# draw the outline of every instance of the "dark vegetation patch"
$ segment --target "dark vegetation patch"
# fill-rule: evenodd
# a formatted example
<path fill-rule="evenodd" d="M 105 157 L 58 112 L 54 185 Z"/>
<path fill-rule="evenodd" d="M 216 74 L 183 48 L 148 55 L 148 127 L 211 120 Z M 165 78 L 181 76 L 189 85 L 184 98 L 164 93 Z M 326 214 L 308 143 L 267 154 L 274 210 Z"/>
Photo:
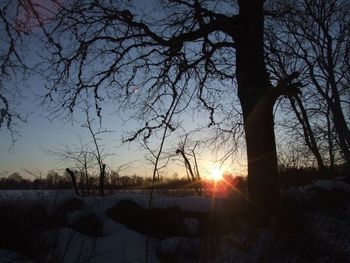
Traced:
<path fill-rule="evenodd" d="M 349 207 L 350 193 L 341 189 L 328 190 L 323 188 L 309 187 L 306 193 L 298 193 L 300 198 L 283 193 L 275 216 L 270 218 L 268 225 L 264 222 L 268 216 L 262 211 L 258 210 L 244 198 L 227 203 L 225 208 L 206 213 L 181 211 L 184 216 L 196 218 L 200 221 L 199 235 L 202 246 L 193 251 L 201 255 L 206 255 L 210 258 L 223 255 L 219 248 L 224 244 L 228 245 L 240 253 L 245 254 L 248 260 L 251 247 L 258 242 L 263 245 L 261 257 L 259 262 L 302 262 L 318 262 L 322 260 L 326 262 L 349 262 L 348 245 L 350 241 L 350 232 L 349 213 L 345 214 Z M 182 262 L 183 258 L 192 258 L 179 250 L 169 251 L 160 251 L 159 258 L 165 262 Z M 264 242 L 258 241 L 262 234 L 264 229 L 269 233 L 268 237 Z M 236 242 L 230 238 L 224 238 L 230 236 L 244 236 L 243 240 Z"/>
<path fill-rule="evenodd" d="M 86 205 L 83 199 L 78 197 L 74 197 L 67 200 L 63 203 L 63 206 L 58 208 L 57 219 L 60 225 L 65 225 L 72 228 L 78 232 L 88 236 L 95 237 L 102 236 L 103 224 L 97 216 L 93 213 L 85 214 L 80 217 L 71 224 L 68 223 L 67 218 L 67 214 L 70 213 L 82 210 L 86 207 Z"/>
<path fill-rule="evenodd" d="M 85 206 L 83 200 L 76 198 L 68 199 L 62 206 L 55 207 L 50 215 L 44 206 L 36 203 L 26 203 L 23 201 L 2 201 L 0 204 L 0 248 L 3 249 L 16 251 L 28 258 L 37 262 L 45 262 L 45 258 L 50 252 L 52 244 L 45 239 L 43 233 L 49 230 L 53 230 L 62 227 L 70 227 L 83 234 L 94 237 L 102 236 L 103 225 L 95 214 L 91 214 L 83 216 L 70 225 L 66 217 L 67 213 L 82 209 Z"/>
<path fill-rule="evenodd" d="M 343 191 L 339 189 L 334 189 L 330 190 L 320 189 L 315 188 L 312 192 L 311 201 L 307 203 L 308 207 L 307 207 L 310 211 L 321 212 L 333 217 L 342 218 L 350 201 L 350 192 Z"/>
<path fill-rule="evenodd" d="M 184 223 L 185 215 L 179 207 L 175 206 L 167 208 L 158 208 L 144 209 L 135 202 L 128 200 L 122 200 L 106 211 L 106 216 L 119 223 L 124 224 L 129 228 L 138 232 L 149 235 L 153 237 L 162 239 L 173 236 L 187 236 L 191 233 Z"/>
<path fill-rule="evenodd" d="M 78 232 L 79 232 L 88 236 L 95 237 L 103 236 L 102 235 L 103 225 L 99 219 L 95 214 L 91 214 L 84 216 L 75 221 L 71 224 L 71 227 Z"/>
<path fill-rule="evenodd" d="M 108 217 L 119 223 L 124 224 L 129 226 L 127 227 L 133 228 L 133 226 L 138 224 L 139 219 L 137 217 L 141 214 L 144 209 L 138 204 L 137 203 L 130 200 L 122 200 L 114 205 L 112 208 L 107 209 L 106 213 L 107 217 Z"/>
<path fill-rule="evenodd" d="M 297 200 L 295 197 L 285 194 L 281 195 L 281 200 L 276 220 L 270 227 L 273 238 L 270 242 L 272 245 L 266 252 L 267 260 L 272 260 L 276 258 L 287 260 L 296 256 L 304 262 L 317 262 L 321 259 L 325 262 L 346 262 L 350 259 L 341 243 L 350 241 L 349 223 L 345 229 L 341 226 L 336 225 L 340 222 L 333 218 L 339 218 L 342 208 L 345 208 L 349 201 L 349 195 L 345 196 L 345 192 L 334 190 L 327 190 L 315 188 L 307 192 L 303 198 Z M 343 213 L 342 220 L 346 220 Z M 328 220 L 332 220 L 331 224 Z"/>
<path fill-rule="evenodd" d="M 326 179 L 330 179 L 331 176 L 327 173 L 328 174 L 320 173 L 317 169 L 313 168 L 288 168 L 286 169 L 282 169 L 279 174 L 279 178 L 281 187 L 284 188 L 299 186 L 303 186 L 307 185 L 311 183 L 315 180 Z"/>
<path fill-rule="evenodd" d="M 236 200 L 225 203 L 223 208 L 213 210 L 204 212 L 186 211 L 177 206 L 165 208 L 157 208 L 145 209 L 135 202 L 130 200 L 124 200 L 120 201 L 106 211 L 106 216 L 121 224 L 125 225 L 129 228 L 137 232 L 145 234 L 155 238 L 164 239 L 175 236 L 192 237 L 217 237 L 234 232 L 242 227 L 242 224 L 247 224 L 256 227 L 261 227 L 263 213 L 259 213 L 246 199 L 242 198 L 240 200 Z M 197 220 L 198 224 L 195 234 L 186 224 L 186 219 Z"/>
<path fill-rule="evenodd" d="M 319 244 L 317 244 L 315 237 L 310 230 L 310 223 L 306 219 L 305 210 L 300 209 L 296 203 L 291 199 L 283 197 L 281 203 L 276 222 L 272 226 L 272 232 L 274 235 L 274 240 L 270 241 L 278 246 L 271 249 L 266 253 L 266 257 L 270 258 L 277 255 L 285 255 L 288 259 L 292 254 L 297 254 L 301 258 L 305 260 L 311 261 L 315 260 L 316 255 L 315 250 Z"/>
<path fill-rule="evenodd" d="M 85 203 L 84 202 L 81 198 L 74 197 L 65 201 L 63 205 L 64 212 L 67 213 L 74 212 L 74 211 L 83 209 L 85 207 Z"/>
<path fill-rule="evenodd" d="M 54 207 L 54 208 L 52 212 L 52 219 L 51 217 L 52 222 L 52 226 L 69 227 L 70 225 L 66 217 L 68 213 L 71 213 L 76 211 L 81 210 L 85 207 L 85 203 L 84 202 L 81 198 L 73 197 L 68 199 L 62 203 L 64 204 Z"/>
<path fill-rule="evenodd" d="M 308 186 L 307 189 L 302 192 L 295 192 L 291 194 L 286 194 L 282 196 L 281 204 L 280 206 L 283 211 L 287 206 L 289 210 L 302 211 L 307 211 L 315 213 L 321 213 L 331 217 L 342 219 L 348 208 L 350 201 L 350 191 L 343 188 L 337 187 L 337 183 L 341 185 L 346 185 L 346 181 L 339 181 L 335 183 L 335 187 L 329 189 L 315 185 Z M 325 183 L 331 183 L 330 181 Z"/>
<path fill-rule="evenodd" d="M 314 167 L 301 167 L 297 168 L 293 167 L 287 168 L 280 167 L 279 176 L 279 183 L 282 188 L 286 188 L 300 186 L 305 186 L 310 184 L 314 181 L 318 180 L 339 178 L 339 177 L 343 178 L 345 182 L 350 183 L 350 169 L 345 166 L 341 165 L 335 167 L 331 170 L 327 170 L 323 171 L 318 170 Z"/>
<path fill-rule="evenodd" d="M 41 237 L 42 233 L 50 228 L 51 222 L 51 218 L 45 208 L 36 204 L 24 206 L 24 204 L 10 203 L 0 203 L 0 248 L 17 251 L 22 254 L 33 260 L 40 261 L 42 256 L 47 252 L 49 248 Z"/>
<path fill-rule="evenodd" d="M 168 263 L 191 262 L 211 262 L 207 259 L 203 261 L 203 255 L 200 254 L 201 248 L 201 244 L 198 239 L 183 238 L 181 239 L 177 239 L 177 241 L 172 240 L 168 240 L 162 241 L 159 245 L 156 250 L 157 256 L 160 262 Z"/>

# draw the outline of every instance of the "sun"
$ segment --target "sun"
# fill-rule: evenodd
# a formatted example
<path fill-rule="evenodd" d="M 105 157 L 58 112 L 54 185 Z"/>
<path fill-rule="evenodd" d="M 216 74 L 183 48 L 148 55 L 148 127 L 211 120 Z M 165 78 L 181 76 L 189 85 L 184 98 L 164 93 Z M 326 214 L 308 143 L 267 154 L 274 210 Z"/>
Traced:
<path fill-rule="evenodd" d="M 215 181 L 221 180 L 222 178 L 222 171 L 221 173 L 220 168 L 216 167 L 212 169 L 211 174 L 211 179 Z"/>

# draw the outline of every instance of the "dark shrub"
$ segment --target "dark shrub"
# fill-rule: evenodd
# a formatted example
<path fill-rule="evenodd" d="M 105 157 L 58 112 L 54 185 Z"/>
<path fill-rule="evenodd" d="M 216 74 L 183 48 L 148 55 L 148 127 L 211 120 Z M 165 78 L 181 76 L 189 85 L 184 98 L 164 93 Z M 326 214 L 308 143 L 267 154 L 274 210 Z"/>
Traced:
<path fill-rule="evenodd" d="M 31 259 L 38 260 L 46 253 L 48 248 L 42 240 L 41 237 L 42 232 L 49 228 L 49 216 L 45 208 L 39 205 L 32 205 L 27 207 L 23 204 L 9 204 L 0 204 L 0 248 L 16 251 L 30 258 Z"/>
<path fill-rule="evenodd" d="M 182 211 L 179 207 L 175 206 L 174 207 L 164 208 L 154 208 L 150 210 L 145 210 L 144 217 L 144 222 L 149 222 L 149 224 L 146 228 L 146 234 L 148 230 L 151 236 L 159 238 L 165 238 L 173 236 L 188 236 L 189 232 L 184 223 L 184 219 L 185 219 L 184 215 Z"/>
<path fill-rule="evenodd" d="M 129 200 L 124 200 L 119 202 L 114 206 L 106 211 L 106 215 L 117 222 L 124 224 L 129 228 L 141 233 L 148 234 L 153 237 L 160 238 L 165 238 L 173 236 L 186 236 L 190 234 L 184 223 L 185 216 L 183 212 L 179 207 L 161 208 L 143 209 L 141 206 L 134 202 Z"/>
<path fill-rule="evenodd" d="M 101 236 L 102 234 L 103 225 L 96 215 L 94 214 L 89 214 L 89 215 L 81 217 L 71 225 L 72 228 L 77 231 L 88 236 L 97 237 Z"/>
<path fill-rule="evenodd" d="M 116 204 L 111 208 L 107 209 L 106 213 L 107 217 L 113 219 L 113 220 L 122 224 L 126 224 L 129 226 L 133 226 L 131 225 L 137 224 L 138 218 L 142 213 L 143 209 L 140 205 L 133 201 L 129 200 L 122 200 Z"/>
<path fill-rule="evenodd" d="M 64 202 L 63 206 L 66 213 L 69 213 L 74 211 L 83 209 L 85 205 L 84 201 L 82 199 L 74 197 L 75 198 L 68 199 L 68 200 Z"/>
<path fill-rule="evenodd" d="M 286 188 L 292 187 L 295 186 L 304 186 L 309 184 L 313 181 L 319 179 L 325 179 L 325 175 L 319 172 L 317 169 L 313 168 L 285 168 L 287 169 L 282 169 L 279 174 L 279 179 L 281 187 Z"/>
<path fill-rule="evenodd" d="M 313 211 L 318 211 L 325 212 L 327 215 L 342 218 L 347 207 L 350 199 L 350 193 L 339 189 L 326 190 L 324 189 L 315 188 L 312 195 L 309 209 Z"/>
<path fill-rule="evenodd" d="M 7 204 L 2 204 L 0 207 L 0 247 L 6 249 L 18 250 L 26 246 L 28 236 L 27 232 L 29 231 L 29 225 L 26 226 L 26 215 L 25 211 L 22 207 L 15 205 Z"/>
<path fill-rule="evenodd" d="M 27 214 L 30 225 L 37 230 L 41 232 L 42 231 L 47 230 L 50 226 L 50 217 L 47 211 L 43 206 L 37 205 L 31 205 L 27 210 Z"/>
<path fill-rule="evenodd" d="M 69 226 L 69 223 L 66 217 L 66 215 L 64 207 L 55 207 L 55 209 L 52 214 L 50 218 L 50 223 L 52 227 L 65 227 Z"/>

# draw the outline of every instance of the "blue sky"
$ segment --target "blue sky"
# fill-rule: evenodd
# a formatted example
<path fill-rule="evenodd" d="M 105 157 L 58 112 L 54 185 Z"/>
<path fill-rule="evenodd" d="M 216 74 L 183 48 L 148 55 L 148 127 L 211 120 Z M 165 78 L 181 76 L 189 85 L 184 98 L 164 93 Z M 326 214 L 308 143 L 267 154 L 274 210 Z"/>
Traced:
<path fill-rule="evenodd" d="M 68 122 L 65 120 L 55 119 L 50 121 L 47 117 L 43 109 L 33 97 L 29 97 L 21 100 L 20 106 L 16 109 L 21 112 L 31 112 L 26 123 L 20 123 L 16 128 L 20 133 L 14 145 L 9 149 L 11 145 L 11 138 L 8 130 L 2 130 L 0 133 L 1 146 L 0 151 L 0 163 L 1 171 L 5 170 L 13 172 L 17 171 L 21 172 L 24 168 L 29 169 L 39 169 L 45 171 L 51 169 L 65 168 L 59 163 L 57 163 L 57 158 L 47 155 L 46 150 L 62 149 L 66 144 L 74 148 L 79 146 L 79 136 L 85 143 L 91 140 L 88 135 L 87 130 L 81 127 L 81 121 Z M 116 167 L 128 161 L 139 160 L 143 158 L 142 154 L 138 154 L 137 145 L 130 145 L 121 146 L 121 139 L 122 133 L 128 128 L 120 126 L 121 120 L 115 115 L 106 114 L 103 118 L 103 128 L 113 131 L 103 136 L 101 145 L 105 145 L 106 151 L 115 154 L 115 157 L 112 166 Z M 80 114 L 76 114 L 75 119 L 79 119 Z M 94 128 L 99 129 L 98 124 Z"/>
<path fill-rule="evenodd" d="M 48 155 L 46 150 L 53 150 L 62 149 L 67 145 L 74 149 L 80 147 L 79 137 L 85 143 L 91 142 L 91 138 L 86 129 L 81 127 L 84 117 L 83 113 L 75 112 L 73 116 L 74 121 L 57 118 L 50 121 L 47 114 L 36 95 L 42 90 L 44 83 L 37 79 L 29 81 L 31 88 L 22 90 L 23 97 L 15 109 L 22 113 L 30 113 L 28 117 L 27 123 L 21 123 L 15 128 L 21 133 L 14 145 L 9 149 L 11 145 L 11 138 L 9 133 L 6 129 L 0 130 L 0 175 L 5 176 L 13 172 L 19 172 L 23 175 L 26 175 L 25 168 L 34 171 L 40 170 L 45 175 L 50 168 L 61 172 L 66 168 L 67 164 L 59 162 L 57 157 Z M 105 152 L 112 155 L 105 161 L 109 167 L 116 170 L 120 165 L 131 163 L 128 169 L 123 172 L 126 174 L 136 174 L 144 176 L 151 175 L 151 165 L 144 160 L 147 153 L 137 142 L 122 144 L 122 138 L 126 136 L 128 132 L 133 131 L 137 128 L 134 121 L 124 122 L 112 105 L 104 105 L 103 109 L 102 128 L 112 131 L 102 136 L 101 145 L 105 148 Z M 218 157 L 217 153 L 208 151 L 202 148 L 201 152 L 198 154 L 201 168 L 203 174 L 209 174 L 215 165 L 214 160 Z M 184 120 L 184 124 L 188 130 L 193 129 L 196 123 L 201 122 L 208 123 L 207 114 L 193 112 L 185 116 Z M 169 164 L 168 168 L 163 171 L 164 175 L 172 175 L 175 171 L 183 175 L 184 171 L 179 162 Z M 245 168 L 245 161 L 238 161 L 234 169 L 226 166 L 222 169 L 239 173 Z M 176 141 L 171 138 L 168 142 L 167 146 L 176 144 Z M 100 127 L 96 122 L 95 131 Z M 245 159 L 242 155 L 239 159 Z"/>
<path fill-rule="evenodd" d="M 26 100 L 22 100 L 19 109 L 23 112 L 33 112 L 29 115 L 27 123 L 21 123 L 17 128 L 20 133 L 18 139 L 10 150 L 11 142 L 9 131 L 3 130 L 0 133 L 0 139 L 1 143 L 0 154 L 0 174 L 6 175 L 13 172 L 19 172 L 23 175 L 26 175 L 24 168 L 33 171 L 39 170 L 45 174 L 48 170 L 53 169 L 62 172 L 66 167 L 66 165 L 58 161 L 57 157 L 51 156 L 47 154 L 46 150 L 53 150 L 62 149 L 67 145 L 73 148 L 80 147 L 79 138 L 88 143 L 91 139 L 86 129 L 81 127 L 81 121 L 69 122 L 60 119 L 48 120 L 43 111 L 42 107 L 35 102 L 33 98 L 27 98 Z M 103 128 L 112 131 L 102 137 L 101 145 L 105 148 L 105 152 L 113 155 L 107 159 L 107 165 L 113 169 L 117 169 L 120 165 L 131 163 L 129 168 L 123 172 L 126 174 L 136 174 L 148 177 L 151 173 L 151 167 L 145 160 L 146 151 L 141 148 L 138 142 L 123 144 L 121 143 L 122 137 L 126 135 L 128 131 L 135 129 L 135 125 L 131 123 L 124 124 L 117 114 L 110 114 L 103 114 Z M 200 156 L 203 173 L 209 173 L 213 166 L 213 162 L 217 156 L 213 153 L 203 151 Z M 164 170 L 164 175 L 170 175 L 175 172 L 183 173 L 181 166 L 171 163 L 168 168 Z M 244 167 L 244 162 L 239 162 L 239 168 Z M 107 113 L 108 107 L 105 107 L 103 111 Z M 226 167 L 225 170 L 232 170 Z M 94 126 L 97 130 L 98 125 Z M 75 118 L 79 117 L 78 113 Z"/>
<path fill-rule="evenodd" d="M 72 116 L 72 120 L 68 120 L 60 116 L 57 118 L 50 117 L 50 113 L 41 103 L 41 97 L 44 93 L 45 81 L 34 75 L 32 75 L 26 80 L 26 84 L 19 83 L 19 93 L 14 90 L 14 98 L 12 101 L 15 111 L 27 116 L 27 123 L 17 122 L 17 125 L 13 127 L 19 134 L 15 136 L 16 142 L 12 144 L 10 132 L 6 129 L 0 130 L 0 175 L 6 175 L 13 172 L 19 172 L 25 176 L 24 168 L 34 171 L 39 170 L 45 174 L 48 170 L 53 169 L 60 171 L 65 170 L 65 165 L 59 162 L 57 158 L 47 154 L 47 150 L 54 150 L 63 149 L 67 145 L 74 149 L 80 146 L 80 137 L 84 143 L 89 143 L 91 140 L 86 128 L 81 127 L 86 116 L 77 110 Z M 135 129 L 135 124 L 131 122 L 125 123 L 116 111 L 111 105 L 104 105 L 103 109 L 102 128 L 96 120 L 94 130 L 105 129 L 111 132 L 101 136 L 101 146 L 105 148 L 105 152 L 109 153 L 114 156 L 108 157 L 107 164 L 109 167 L 114 168 L 129 162 L 133 162 L 133 166 L 128 173 L 137 173 L 141 175 L 145 175 L 145 169 L 141 168 L 143 164 L 143 154 L 138 150 L 139 146 L 137 143 L 129 144 L 122 144 L 122 138 L 127 132 Z M 35 44 L 32 42 L 32 51 L 29 52 L 27 59 L 32 61 L 37 62 L 37 58 L 35 52 Z M 10 81 L 6 84 L 11 88 L 14 89 L 14 83 Z M 92 115 L 92 118 L 99 119 Z"/>

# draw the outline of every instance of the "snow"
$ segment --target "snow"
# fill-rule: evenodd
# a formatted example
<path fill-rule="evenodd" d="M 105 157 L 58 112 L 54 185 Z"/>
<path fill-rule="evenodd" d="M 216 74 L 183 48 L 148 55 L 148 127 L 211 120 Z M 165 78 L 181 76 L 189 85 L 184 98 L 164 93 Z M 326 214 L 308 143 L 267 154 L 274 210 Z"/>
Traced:
<path fill-rule="evenodd" d="M 55 259 L 59 262 L 71 263 L 78 262 L 97 262 L 101 263 L 124 262 L 145 262 L 145 254 L 147 241 L 147 237 L 144 236 L 110 220 L 105 221 L 104 237 L 95 238 L 89 237 L 79 233 L 69 228 L 61 228 L 45 233 L 46 237 L 51 239 L 56 245 Z M 150 262 L 158 262 L 156 254 L 151 242 L 150 241 L 149 250 L 149 258 Z"/>
<path fill-rule="evenodd" d="M 292 187 L 284 192 L 288 195 L 293 197 L 296 201 L 301 202 L 312 202 L 312 199 L 315 193 L 319 191 L 335 191 L 349 193 L 350 195 L 350 185 L 344 182 L 342 178 L 336 178 L 338 179 L 330 180 L 316 180 L 314 181 L 310 184 L 305 186 L 297 187 Z"/>
<path fill-rule="evenodd" d="M 130 200 L 144 208 L 148 208 L 149 195 L 145 193 L 122 192 L 110 196 L 102 197 L 91 196 L 81 198 L 84 203 L 84 207 L 66 214 L 66 218 L 71 225 L 84 216 L 95 214 L 103 225 L 102 236 L 98 237 L 93 237 L 82 234 L 71 228 L 63 227 L 45 232 L 44 236 L 54 245 L 55 250 L 51 257 L 55 257 L 55 261 L 62 262 L 107 262 L 146 262 L 146 250 L 148 249 L 149 262 L 160 262 L 159 256 L 174 255 L 179 262 L 206 261 L 200 253 L 203 249 L 208 249 L 208 239 L 198 237 L 200 229 L 200 223 L 198 219 L 193 217 L 186 217 L 183 222 L 189 231 L 189 235 L 185 237 L 172 236 L 162 240 L 149 238 L 145 235 L 130 229 L 106 217 L 106 211 L 122 200 Z M 217 256 L 210 261 L 215 262 L 258 262 L 267 251 L 275 246 L 274 239 L 271 229 L 263 229 L 252 238 L 248 230 L 242 229 L 240 233 L 228 233 L 221 236 L 217 244 Z M 307 212 L 305 217 L 308 222 L 314 224 L 316 237 L 323 242 L 334 246 L 334 251 L 345 254 L 347 259 L 350 259 L 350 238 L 349 234 L 350 224 L 347 220 L 350 216 L 350 205 L 344 210 L 343 219 L 333 218 L 322 212 Z M 226 199 L 222 198 L 214 199 L 207 197 L 192 196 L 174 197 L 155 194 L 152 203 L 152 207 L 164 208 L 177 206 L 185 211 L 202 212 L 225 209 Z M 41 203 L 50 211 L 62 205 L 67 201 L 73 198 L 78 198 L 70 191 L 0 191 L 0 200 L 29 203 L 30 202 Z M 316 191 L 342 191 L 350 194 L 350 186 L 341 179 L 335 180 L 318 180 L 309 185 L 288 190 L 284 193 L 295 199 L 312 205 Z M 15 251 L 0 250 L 0 262 L 30 262 Z M 289 253 L 287 262 L 298 262 L 302 260 L 297 254 Z M 54 258 L 47 258 L 48 263 Z"/>
<path fill-rule="evenodd" d="M 41 201 L 45 203 L 49 206 L 54 205 L 59 205 L 72 198 L 77 197 L 72 191 L 66 190 L 0 190 L 0 199 L 4 200 L 21 201 Z M 177 206 L 183 210 L 197 212 L 203 212 L 211 210 L 214 208 L 220 207 L 224 198 L 217 198 L 214 204 L 212 199 L 208 197 L 196 196 L 174 197 L 155 194 L 152 200 L 152 207 L 163 208 Z M 149 193 L 144 193 L 123 192 L 101 198 L 97 196 L 89 196 L 83 198 L 88 208 L 96 213 L 97 215 L 103 213 L 106 209 L 111 207 L 118 202 L 122 200 L 129 200 L 138 204 L 144 208 L 148 208 L 149 198 Z"/>
<path fill-rule="evenodd" d="M 27 259 L 23 256 L 21 255 L 17 252 L 9 250 L 0 249 L 0 263 L 29 263 L 33 262 Z"/>
<path fill-rule="evenodd" d="M 197 212 L 203 212 L 208 211 L 212 209 L 212 200 L 207 197 L 194 196 L 176 197 L 157 195 L 156 193 L 152 200 L 152 207 L 159 208 L 165 208 L 170 207 L 177 206 L 183 210 Z M 149 196 L 148 194 L 126 193 L 120 193 L 120 194 L 109 196 L 100 201 L 104 204 L 101 205 L 105 208 L 112 207 L 116 202 L 123 200 L 129 200 L 134 202 L 138 204 L 144 208 L 148 208 Z M 94 200 L 91 201 L 94 202 Z"/>
<path fill-rule="evenodd" d="M 333 218 L 320 213 L 312 214 L 309 213 L 307 218 L 310 223 L 314 223 L 313 226 L 313 233 L 317 236 L 319 240 L 325 244 L 332 244 L 331 248 L 337 253 L 345 253 L 350 259 L 350 238 L 349 234 L 350 230 L 350 221 L 345 221 L 341 219 Z"/>
<path fill-rule="evenodd" d="M 188 248 L 188 244 L 195 242 L 189 237 L 185 243 L 183 238 L 175 237 L 161 242 L 158 240 L 151 239 L 144 235 L 136 232 L 106 217 L 106 210 L 122 200 L 129 200 L 135 202 L 144 208 L 148 208 L 149 198 L 149 194 L 123 192 L 114 195 L 103 197 L 92 196 L 81 198 L 85 204 L 82 209 L 75 210 L 66 214 L 66 218 L 70 224 L 87 215 L 94 213 L 103 224 L 102 237 L 94 238 L 80 233 L 71 228 L 63 227 L 48 231 L 44 235 L 55 248 L 53 255 L 58 262 L 102 262 L 145 262 L 147 243 L 148 247 L 149 262 L 159 262 L 156 254 L 156 250 L 166 249 L 167 245 L 178 248 L 182 243 L 182 249 Z M 26 191 L 11 191 L 5 190 L 0 192 L 0 200 L 5 200 L 8 202 L 19 202 L 24 204 L 33 203 L 39 203 L 43 205 L 50 211 L 61 206 L 67 201 L 73 198 L 79 198 L 70 191 L 36 191 L 32 190 Z M 182 209 L 187 211 L 202 212 L 211 210 L 219 207 L 222 200 L 218 199 L 214 204 L 210 198 L 194 196 L 178 197 L 163 196 L 155 194 L 153 198 L 152 207 L 163 208 L 177 206 Z M 197 219 L 188 217 L 184 221 L 191 234 L 197 234 L 199 230 L 199 223 Z M 0 254 L 1 258 L 5 260 L 0 262 L 15 262 L 14 259 L 21 256 L 16 252 L 9 252 L 7 251 Z M 52 261 L 52 258 L 48 258 L 47 261 Z M 198 239 L 195 243 L 198 245 Z"/>
<path fill-rule="evenodd" d="M 319 180 L 312 183 L 309 187 L 311 188 L 315 188 L 324 190 L 328 191 L 335 190 L 340 190 L 346 192 L 350 192 L 350 185 L 338 179 L 339 180 Z"/>
<path fill-rule="evenodd" d="M 126 193 L 122 193 L 110 196 L 107 196 L 103 198 L 99 197 L 85 197 L 84 199 L 85 205 L 83 209 L 77 210 L 67 214 L 66 217 L 70 224 L 83 217 L 94 213 L 102 223 L 106 220 L 106 210 L 112 207 L 119 202 L 123 200 L 129 200 L 138 204 L 144 208 L 148 208 L 149 196 L 144 194 Z M 224 199 L 216 199 L 215 205 L 210 198 L 197 196 L 177 197 L 163 196 L 155 195 L 152 202 L 152 207 L 159 208 L 165 208 L 177 206 L 178 207 L 185 211 L 200 212 L 204 212 L 219 208 L 224 204 Z M 190 231 L 190 234 L 198 234 L 198 220 L 194 218 L 186 218 L 184 223 Z M 70 198 L 74 196 L 62 197 L 56 199 L 56 205 L 62 203 Z"/>

